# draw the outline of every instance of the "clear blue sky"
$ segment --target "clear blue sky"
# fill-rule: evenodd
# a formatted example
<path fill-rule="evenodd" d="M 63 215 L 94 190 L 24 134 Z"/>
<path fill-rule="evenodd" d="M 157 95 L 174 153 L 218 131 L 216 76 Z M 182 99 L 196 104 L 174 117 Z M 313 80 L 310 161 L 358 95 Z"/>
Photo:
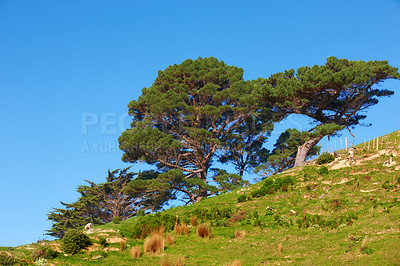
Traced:
<path fill-rule="evenodd" d="M 95 0 L 90 1 L 0 0 L 0 109 L 1 115 L 0 168 L 0 246 L 12 246 L 36 242 L 52 224 L 47 220 L 47 213 L 54 207 L 61 207 L 59 201 L 72 202 L 77 199 L 76 187 L 88 179 L 95 182 L 104 182 L 107 170 L 129 166 L 121 161 L 121 153 L 115 149 L 119 135 L 129 121 L 126 117 L 128 101 L 138 98 L 143 87 L 152 85 L 158 71 L 189 58 L 213 56 L 228 63 L 245 69 L 245 80 L 266 77 L 275 72 L 307 65 L 324 64 L 327 57 L 332 56 L 354 60 L 388 60 L 392 66 L 400 67 L 400 1 L 389 0 L 337 1 L 110 1 Z M 395 96 L 385 99 L 368 111 L 366 121 L 374 124 L 369 128 L 357 127 L 354 131 L 358 142 L 400 129 L 400 81 L 389 81 L 382 85 L 397 92 Z M 277 128 L 301 126 L 296 119 L 287 120 Z"/>

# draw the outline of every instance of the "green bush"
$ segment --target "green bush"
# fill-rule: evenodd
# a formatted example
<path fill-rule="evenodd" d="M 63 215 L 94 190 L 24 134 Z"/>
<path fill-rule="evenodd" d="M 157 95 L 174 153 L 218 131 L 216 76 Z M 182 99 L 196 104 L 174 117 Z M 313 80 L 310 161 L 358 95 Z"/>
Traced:
<path fill-rule="evenodd" d="M 36 248 L 33 250 L 31 255 L 32 259 L 36 261 L 37 260 L 41 258 L 48 259 L 53 259 L 57 257 L 58 257 L 59 253 L 56 251 L 50 248 L 51 247 L 44 246 L 37 244 Z"/>
<path fill-rule="evenodd" d="M 92 244 L 92 242 L 88 236 L 84 233 L 82 231 L 75 229 L 71 229 L 73 230 L 68 230 L 62 239 L 62 249 L 67 253 L 72 254 L 76 254 L 82 249 Z"/>
<path fill-rule="evenodd" d="M 239 202 L 237 203 L 246 202 L 247 200 L 247 199 L 246 195 L 241 195 L 242 196 L 239 196 L 237 201 Z"/>
<path fill-rule="evenodd" d="M 324 153 L 318 157 L 316 161 L 318 165 L 326 164 L 331 162 L 335 159 L 333 155 L 329 153 Z"/>
<path fill-rule="evenodd" d="M 106 238 L 102 237 L 100 237 L 99 240 L 99 244 L 104 247 L 108 245 Z"/>
<path fill-rule="evenodd" d="M 289 188 L 295 184 L 295 179 L 291 177 L 287 176 L 286 177 L 282 177 L 278 178 L 274 181 L 272 178 L 268 178 L 264 181 L 263 186 L 259 189 L 252 192 L 251 195 L 254 198 L 261 197 L 267 194 L 272 194 L 276 191 L 288 191 Z"/>
<path fill-rule="evenodd" d="M 120 222 L 120 217 L 118 216 L 114 216 L 112 222 L 115 224 L 119 224 Z"/>
<path fill-rule="evenodd" d="M 325 166 L 323 166 L 318 169 L 318 174 L 321 175 L 327 175 L 329 173 L 329 169 Z"/>
<path fill-rule="evenodd" d="M 175 222 L 177 222 L 175 215 L 169 214 L 163 214 L 159 212 L 157 213 L 144 216 L 140 216 L 135 224 L 134 223 L 132 236 L 135 238 L 139 238 L 143 239 L 153 231 L 157 230 L 158 229 L 162 226 L 164 226 L 166 231 L 170 231 L 174 228 Z"/>

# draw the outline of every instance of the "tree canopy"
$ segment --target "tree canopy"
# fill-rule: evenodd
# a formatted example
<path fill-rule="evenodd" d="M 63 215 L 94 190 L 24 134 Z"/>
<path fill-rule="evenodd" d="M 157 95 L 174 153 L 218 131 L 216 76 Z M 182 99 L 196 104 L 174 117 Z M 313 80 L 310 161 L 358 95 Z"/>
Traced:
<path fill-rule="evenodd" d="M 378 98 L 392 95 L 394 91 L 374 87 L 386 79 L 400 79 L 398 69 L 390 66 L 387 61 L 352 61 L 345 59 L 339 59 L 335 57 L 329 57 L 325 65 L 309 67 L 300 67 L 296 71 L 292 69 L 274 74 L 267 79 L 261 78 L 255 81 L 260 101 L 274 106 L 287 114 L 303 114 L 313 119 L 315 126 L 310 132 L 314 136 L 298 148 L 295 166 L 303 164 L 309 150 L 326 135 L 333 135 L 341 129 L 346 128 L 350 131 L 350 127 L 357 125 L 367 116 L 362 111 L 378 103 Z"/>
<path fill-rule="evenodd" d="M 108 170 L 107 182 L 98 184 L 86 180 L 89 184 L 89 186 L 82 185 L 77 187 L 77 191 L 80 195 L 77 201 L 69 204 L 61 202 L 65 209 L 55 208 L 48 215 L 48 219 L 53 222 L 52 227 L 48 234 L 57 237 L 62 237 L 66 231 L 70 229 L 83 228 L 85 224 L 90 223 L 97 224 L 108 223 L 112 221 L 114 217 L 119 217 L 122 221 L 132 217 L 140 210 L 150 210 L 152 211 L 161 209 L 165 202 L 172 198 L 168 189 L 165 189 L 161 192 L 154 191 L 147 187 L 147 183 L 158 176 L 149 175 L 148 172 L 138 173 L 128 172 L 130 167 L 109 171 Z"/>
<path fill-rule="evenodd" d="M 158 76 L 151 87 L 143 89 L 139 99 L 131 101 L 128 106 L 130 114 L 133 118 L 131 129 L 127 129 L 119 138 L 120 148 L 124 151 L 123 160 L 127 162 L 143 161 L 156 165 L 163 174 L 172 171 L 168 175 L 172 181 L 178 178 L 184 187 L 189 188 L 184 191 L 193 203 L 212 194 L 212 179 L 208 174 L 216 153 L 220 149 L 230 149 L 229 143 L 233 135 L 240 135 L 243 131 L 238 128 L 243 125 L 260 111 L 252 94 L 252 86 L 243 80 L 243 70 L 233 66 L 228 66 L 223 62 L 211 57 L 192 60 L 186 60 L 179 65 L 170 66 L 163 71 L 159 71 Z"/>

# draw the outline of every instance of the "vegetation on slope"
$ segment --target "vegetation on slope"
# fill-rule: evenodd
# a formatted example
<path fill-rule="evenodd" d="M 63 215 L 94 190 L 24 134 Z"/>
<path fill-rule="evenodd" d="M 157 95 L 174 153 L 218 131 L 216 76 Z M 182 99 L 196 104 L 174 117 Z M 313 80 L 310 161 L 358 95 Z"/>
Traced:
<path fill-rule="evenodd" d="M 131 218 L 125 221 L 98 226 L 87 232 L 94 244 L 76 255 L 65 255 L 61 249 L 61 240 L 23 246 L 12 249 L 2 248 L 0 259 L 4 261 L 13 259 L 20 262 L 33 263 L 33 254 L 44 246 L 61 253 L 55 258 L 46 258 L 51 264 L 82 265 L 183 265 L 248 265 L 274 263 L 319 264 L 379 264 L 383 263 L 390 264 L 398 263 L 400 256 L 398 245 L 400 238 L 400 154 L 399 149 L 400 131 L 383 137 L 383 143 L 378 150 L 365 144 L 356 145 L 354 160 L 350 161 L 347 151 L 339 151 L 338 156 L 333 162 L 321 166 L 312 162 L 305 166 L 289 170 L 248 187 L 236 189 L 232 192 L 202 200 L 195 204 L 169 209 L 160 213 Z M 255 191 L 272 186 L 274 191 L 269 190 L 263 195 L 253 197 Z M 280 182 L 281 186 L 275 186 L 277 180 L 291 180 L 290 184 Z M 146 248 L 155 252 L 145 252 Z"/>

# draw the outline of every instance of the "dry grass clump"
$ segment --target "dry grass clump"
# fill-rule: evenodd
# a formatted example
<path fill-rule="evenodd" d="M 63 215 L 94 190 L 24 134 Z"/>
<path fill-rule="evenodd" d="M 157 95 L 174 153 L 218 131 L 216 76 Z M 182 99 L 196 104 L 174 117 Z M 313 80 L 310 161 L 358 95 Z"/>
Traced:
<path fill-rule="evenodd" d="M 235 235 L 235 239 L 241 239 L 245 237 L 246 235 L 246 231 L 242 230 L 236 230 L 234 234 Z"/>
<path fill-rule="evenodd" d="M 247 217 L 247 212 L 245 211 L 239 211 L 232 215 L 232 216 L 229 220 L 230 222 L 235 223 L 239 221 L 245 220 Z"/>
<path fill-rule="evenodd" d="M 180 225 L 176 224 L 175 227 L 175 234 L 177 235 L 181 235 L 182 233 L 187 235 L 188 233 L 189 235 L 189 229 L 188 225 L 187 225 L 183 223 L 179 224 Z"/>
<path fill-rule="evenodd" d="M 154 233 L 151 235 L 145 240 L 144 245 L 144 252 L 153 254 L 162 252 L 163 250 L 164 252 L 164 239 L 162 234 L 156 233 Z"/>
<path fill-rule="evenodd" d="M 196 232 L 199 237 L 204 238 L 209 237 L 207 238 L 211 237 L 211 229 L 209 225 L 205 224 L 200 224 L 197 228 Z"/>
<path fill-rule="evenodd" d="M 139 258 L 141 255 L 141 251 L 140 247 L 133 247 L 130 252 L 131 253 L 131 257 L 134 258 Z"/>
<path fill-rule="evenodd" d="M 163 256 L 161 259 L 161 266 L 184 266 L 185 264 L 185 258 L 182 256 L 173 256 L 169 255 L 171 256 Z"/>
<path fill-rule="evenodd" d="M 193 226 L 197 226 L 198 222 L 197 216 L 194 216 L 190 218 L 191 225 Z"/>
<path fill-rule="evenodd" d="M 173 237 L 172 235 L 168 233 L 166 239 L 167 241 L 169 246 L 173 245 L 175 241 L 174 235 Z"/>
<path fill-rule="evenodd" d="M 127 246 L 127 245 L 126 241 L 122 241 L 124 242 L 120 242 L 120 247 L 121 251 L 125 251 Z"/>

